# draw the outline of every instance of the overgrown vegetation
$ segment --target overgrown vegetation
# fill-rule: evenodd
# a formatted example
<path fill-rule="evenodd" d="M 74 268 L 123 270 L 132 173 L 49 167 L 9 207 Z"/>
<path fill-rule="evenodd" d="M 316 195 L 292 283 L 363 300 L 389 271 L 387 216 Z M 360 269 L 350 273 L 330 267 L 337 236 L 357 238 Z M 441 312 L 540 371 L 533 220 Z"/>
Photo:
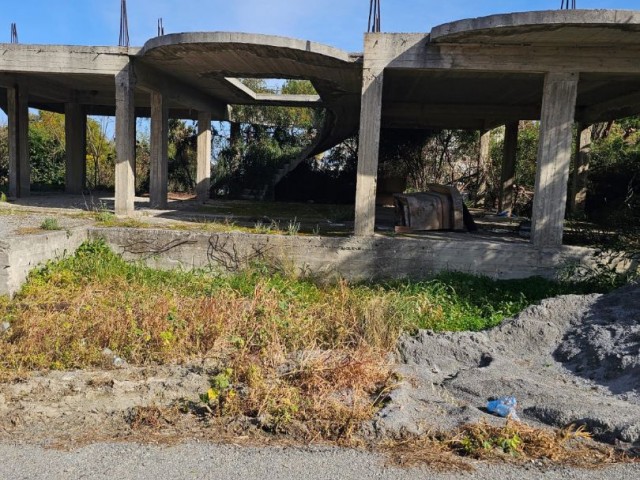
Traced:
<path fill-rule="evenodd" d="M 243 106 L 233 106 L 234 120 L 229 126 L 228 131 L 216 131 L 214 141 L 217 153 L 212 172 L 214 194 L 238 198 L 244 191 L 263 192 L 265 188 L 271 188 L 270 181 L 279 168 L 295 159 L 314 136 L 323 119 L 323 111 L 309 108 Z M 310 81 L 288 79 L 279 87 L 270 86 L 264 79 L 241 79 L 241 82 L 256 93 L 305 95 L 315 95 L 316 91 Z"/>
<path fill-rule="evenodd" d="M 219 276 L 209 272 L 160 271 L 125 261 L 101 242 L 85 243 L 74 255 L 36 270 L 13 301 L 0 301 L 0 318 L 11 326 L 0 338 L 0 373 L 5 376 L 36 369 L 67 369 L 113 366 L 103 352 L 107 348 L 133 365 L 192 361 L 206 356 L 213 366 L 210 390 L 202 393 L 203 407 L 216 418 L 240 416 L 255 419 L 264 429 L 275 432 L 297 431 L 303 438 L 346 439 L 363 420 L 371 417 L 394 380 L 384 355 L 393 349 L 400 334 L 422 328 L 441 330 L 478 330 L 493 326 L 531 303 L 559 293 L 592 291 L 593 285 L 560 284 L 540 279 L 517 282 L 498 282 L 485 278 L 449 273 L 424 282 L 351 285 L 345 282 L 325 286 L 260 265 L 231 276 Z"/>
<path fill-rule="evenodd" d="M 411 436 L 388 444 L 384 450 L 388 453 L 395 464 L 406 467 L 426 464 L 441 470 L 455 470 L 468 471 L 473 469 L 463 458 L 483 460 L 497 460 L 521 464 L 535 460 L 555 463 L 582 468 L 598 468 L 623 461 L 625 457 L 609 448 L 591 441 L 590 435 L 581 428 L 569 427 L 562 429 L 543 429 L 529 426 L 523 423 L 507 420 L 503 426 L 496 426 L 485 423 L 464 425 L 454 432 L 433 434 L 420 437 Z"/>
<path fill-rule="evenodd" d="M 44 219 L 40 225 L 40 229 L 44 230 L 51 231 L 61 230 L 61 228 L 57 219 L 58 218 L 51 217 Z"/>

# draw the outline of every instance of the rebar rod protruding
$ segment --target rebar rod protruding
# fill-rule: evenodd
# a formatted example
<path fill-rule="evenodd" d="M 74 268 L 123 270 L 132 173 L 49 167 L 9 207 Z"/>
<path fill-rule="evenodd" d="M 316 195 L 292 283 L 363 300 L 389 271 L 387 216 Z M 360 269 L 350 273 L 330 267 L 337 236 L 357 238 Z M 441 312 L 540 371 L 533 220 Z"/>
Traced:
<path fill-rule="evenodd" d="M 381 0 L 370 0 L 370 7 L 368 25 L 368 32 L 381 32 Z"/>
<path fill-rule="evenodd" d="M 119 46 L 124 47 L 129 47 L 129 34 L 127 13 L 127 9 L 126 0 L 121 0 L 121 16 L 120 27 Z"/>
<path fill-rule="evenodd" d="M 11 23 L 11 42 L 12 44 L 16 44 L 18 43 L 18 39 L 17 24 L 15 23 Z"/>

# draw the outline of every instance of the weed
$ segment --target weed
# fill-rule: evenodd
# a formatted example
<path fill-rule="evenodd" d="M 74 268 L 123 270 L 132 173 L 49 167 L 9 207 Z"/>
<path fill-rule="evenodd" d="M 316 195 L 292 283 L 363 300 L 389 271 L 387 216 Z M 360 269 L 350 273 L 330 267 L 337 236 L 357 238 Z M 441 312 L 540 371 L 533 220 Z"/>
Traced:
<path fill-rule="evenodd" d="M 287 235 L 294 236 L 298 234 L 300 230 L 300 222 L 297 221 L 297 218 L 293 218 L 295 219 L 289 221 L 286 231 Z"/>
<path fill-rule="evenodd" d="M 110 250 L 103 240 L 82 244 L 76 254 L 48 264 L 33 272 L 14 300 L 0 300 L 0 317 L 11 323 L 11 334 L 0 337 L 0 376 L 32 369 L 65 369 L 104 367 L 103 349 L 109 348 L 132 365 L 183 362 L 205 357 L 214 358 L 216 366 L 209 390 L 200 398 L 210 416 L 222 417 L 244 416 L 267 431 L 281 433 L 300 432 L 304 441 L 312 438 L 345 441 L 379 408 L 379 401 L 395 382 L 385 361 L 386 354 L 394 349 L 400 333 L 426 327 L 441 330 L 486 329 L 537 300 L 561 293 L 580 291 L 580 287 L 536 279 L 519 282 L 497 282 L 487 278 L 458 274 L 442 274 L 429 281 L 419 282 L 317 284 L 306 278 L 297 278 L 257 265 L 229 276 L 216 276 L 207 271 L 158 271 L 137 263 L 128 263 Z M 523 448 L 514 435 L 503 435 L 496 445 L 504 451 L 517 452 Z"/>
<path fill-rule="evenodd" d="M 258 234 L 274 234 L 281 233 L 280 226 L 278 222 L 274 220 L 271 220 L 270 223 L 266 223 L 260 220 L 255 223 L 254 228 L 254 232 Z"/>
<path fill-rule="evenodd" d="M 97 212 L 96 212 L 94 217 L 96 221 L 106 224 L 112 224 L 116 222 L 117 218 L 113 213 L 106 210 L 101 210 Z"/>
<path fill-rule="evenodd" d="M 8 201 L 6 194 L 4 192 L 0 192 L 0 203 L 4 203 Z"/>
<path fill-rule="evenodd" d="M 472 467 L 460 457 L 467 457 L 475 459 L 508 461 L 514 463 L 524 463 L 532 460 L 545 461 L 580 468 L 595 468 L 625 460 L 624 455 L 616 452 L 610 447 L 593 442 L 583 428 L 568 427 L 564 429 L 535 428 L 509 419 L 503 426 L 494 426 L 483 422 L 465 425 L 450 433 L 429 434 L 419 437 L 414 436 L 384 445 L 382 450 L 389 455 L 393 462 L 401 466 L 427 465 L 442 470 L 468 470 Z"/>
<path fill-rule="evenodd" d="M 61 230 L 61 228 L 57 219 L 55 218 L 50 217 L 43 220 L 43 221 L 40 225 L 40 229 L 43 230 L 52 231 Z"/>

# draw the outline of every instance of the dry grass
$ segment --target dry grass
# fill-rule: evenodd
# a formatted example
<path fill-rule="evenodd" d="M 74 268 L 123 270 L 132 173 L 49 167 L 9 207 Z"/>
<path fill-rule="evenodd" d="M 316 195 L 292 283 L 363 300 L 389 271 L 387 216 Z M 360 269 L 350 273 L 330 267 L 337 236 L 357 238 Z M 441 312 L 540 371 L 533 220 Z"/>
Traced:
<path fill-rule="evenodd" d="M 380 302 L 354 296 L 346 283 L 325 290 L 309 284 L 288 283 L 286 279 L 247 273 L 248 277 L 220 278 L 204 274 L 159 272 L 127 264 L 100 245 L 91 244 L 76 255 L 35 274 L 14 301 L 0 301 L 0 316 L 11 324 L 9 332 L 0 337 L 0 373 L 6 376 L 37 369 L 109 368 L 112 358 L 102 354 L 105 347 L 136 365 L 178 362 L 207 358 L 212 370 L 212 387 L 204 402 L 212 415 L 224 417 L 242 415 L 253 419 L 269 432 L 287 433 L 293 428 L 307 439 L 340 439 L 349 437 L 359 423 L 374 413 L 379 394 L 391 380 L 388 366 L 384 362 L 384 353 L 392 348 L 399 333 L 399 326 L 385 321 Z"/>
<path fill-rule="evenodd" d="M 465 459 L 508 462 L 517 464 L 535 461 L 549 464 L 562 465 L 578 468 L 598 468 L 617 463 L 633 461 L 622 453 L 618 452 L 611 447 L 593 441 L 588 433 L 581 428 L 570 426 L 564 429 L 535 428 L 519 422 L 508 420 L 502 427 L 481 423 L 464 425 L 456 431 L 406 439 L 388 443 L 382 449 L 389 457 L 393 464 L 405 467 L 424 465 L 441 470 L 467 470 L 471 467 Z"/>
<path fill-rule="evenodd" d="M 100 242 L 84 244 L 74 256 L 52 263 L 35 272 L 13 301 L 0 297 L 0 321 L 11 324 L 8 331 L 0 335 L 0 378 L 46 369 L 112 368 L 113 356 L 102 354 L 106 348 L 133 365 L 164 364 L 205 360 L 212 381 L 208 391 L 196 392 L 188 409 L 224 424 L 225 419 L 242 419 L 262 431 L 285 435 L 307 442 L 326 440 L 349 444 L 363 421 L 371 418 L 396 380 L 386 362 L 387 353 L 394 349 L 401 332 L 427 327 L 484 329 L 531 302 L 516 285 L 450 275 L 429 282 L 388 285 L 350 285 L 343 281 L 333 285 L 318 285 L 308 280 L 291 278 L 261 265 L 229 277 L 215 276 L 208 272 L 159 271 L 124 261 Z M 397 453 L 405 446 L 401 461 L 410 464 L 418 455 L 447 463 L 477 436 L 470 429 L 442 443 L 429 438 L 397 444 Z M 150 410 L 133 417 L 132 425 L 152 429 L 162 424 L 159 412 Z M 548 296 L 549 290 L 558 286 L 528 280 L 532 298 Z M 537 437 L 531 431 L 523 443 L 529 449 L 542 448 L 549 439 Z M 536 452 L 514 445 L 515 453 L 536 456 Z M 464 454 L 484 454 L 484 449 L 474 448 Z M 557 461 L 571 461 L 559 453 Z M 497 436 L 490 429 L 482 435 Z M 446 282 L 456 282 L 455 289 Z"/>

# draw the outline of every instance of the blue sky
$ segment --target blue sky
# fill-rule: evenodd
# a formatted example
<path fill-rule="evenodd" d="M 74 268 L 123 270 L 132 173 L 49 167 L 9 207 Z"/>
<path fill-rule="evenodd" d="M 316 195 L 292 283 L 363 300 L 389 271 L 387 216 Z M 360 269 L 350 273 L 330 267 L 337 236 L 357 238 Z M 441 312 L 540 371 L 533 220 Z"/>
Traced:
<path fill-rule="evenodd" d="M 163 17 L 166 33 L 189 31 L 240 31 L 288 36 L 324 43 L 350 51 L 362 51 L 363 33 L 366 28 L 369 0 L 128 0 L 130 43 L 139 47 L 149 38 L 156 35 L 158 18 Z M 99 45 L 114 45 L 118 43 L 120 0 L 1 0 L 1 3 L 11 3 L 11 7 L 2 9 L 0 28 L 0 42 L 8 42 L 10 37 L 10 22 L 17 22 L 20 43 Z M 438 24 L 460 19 L 514 11 L 558 9 L 562 0 L 382 0 L 382 30 L 388 32 L 426 32 Z M 625 0 L 576 0 L 579 8 L 640 9 L 637 1 Z"/>

